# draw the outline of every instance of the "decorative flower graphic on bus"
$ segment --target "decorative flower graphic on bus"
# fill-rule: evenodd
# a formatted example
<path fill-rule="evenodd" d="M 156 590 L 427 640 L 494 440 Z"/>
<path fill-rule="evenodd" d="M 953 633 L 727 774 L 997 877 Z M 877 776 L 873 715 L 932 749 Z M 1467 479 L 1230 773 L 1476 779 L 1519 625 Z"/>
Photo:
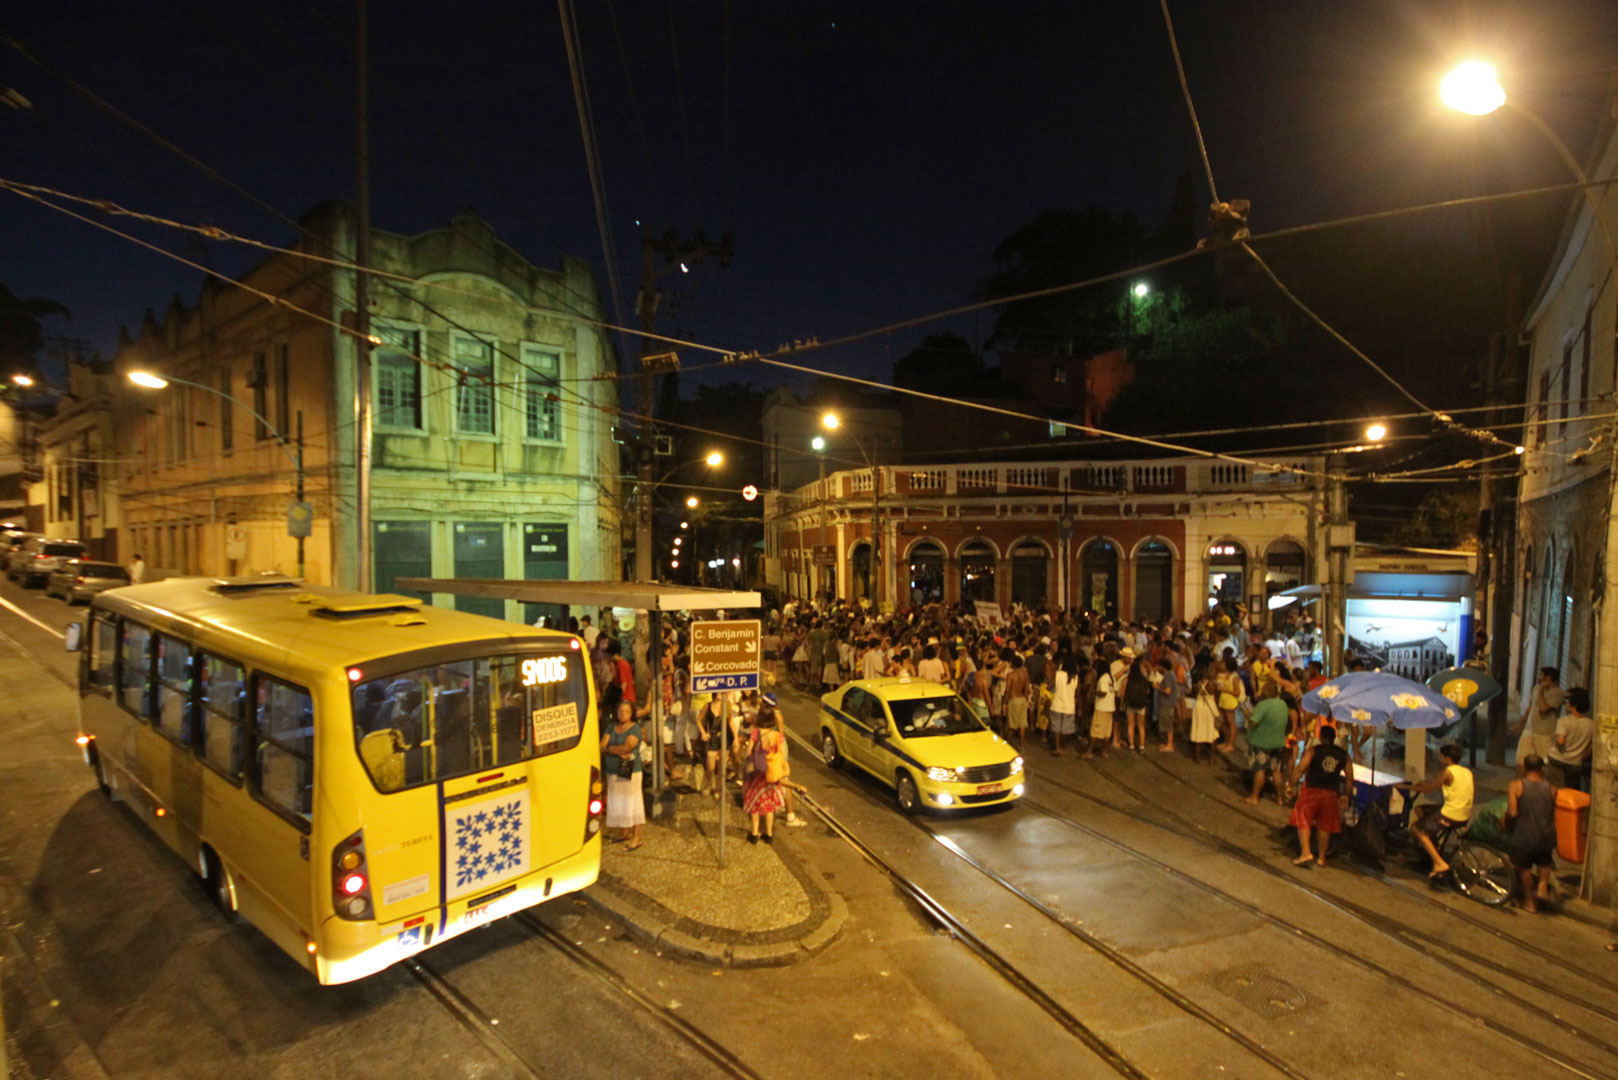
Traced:
<path fill-rule="evenodd" d="M 447 870 L 452 884 L 448 890 L 451 899 L 527 872 L 529 865 L 528 836 L 528 793 L 524 791 L 516 795 L 458 807 L 452 803 L 445 807 L 445 839 Z"/>

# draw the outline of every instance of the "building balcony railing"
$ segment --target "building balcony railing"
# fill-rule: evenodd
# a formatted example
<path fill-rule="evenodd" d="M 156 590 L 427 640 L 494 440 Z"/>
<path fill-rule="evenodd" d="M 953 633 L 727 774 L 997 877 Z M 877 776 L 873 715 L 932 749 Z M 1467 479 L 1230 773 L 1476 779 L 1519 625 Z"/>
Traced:
<path fill-rule="evenodd" d="M 829 501 L 881 498 L 1089 496 L 1195 495 L 1317 488 L 1324 461 L 1319 458 L 1276 459 L 1273 466 L 1194 458 L 1093 463 L 1085 462 L 976 464 L 970 465 L 891 465 L 835 472 L 783 495 L 787 507 L 801 507 Z"/>

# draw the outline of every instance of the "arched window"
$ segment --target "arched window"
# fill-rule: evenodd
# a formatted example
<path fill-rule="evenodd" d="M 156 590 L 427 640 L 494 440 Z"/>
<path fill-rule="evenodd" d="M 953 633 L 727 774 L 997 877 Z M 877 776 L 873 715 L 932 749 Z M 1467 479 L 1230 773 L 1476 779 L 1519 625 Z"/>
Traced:
<path fill-rule="evenodd" d="M 929 540 L 923 540 L 913 546 L 910 553 L 908 567 L 910 600 L 913 605 L 942 602 L 944 577 L 945 553 L 941 545 Z"/>
<path fill-rule="evenodd" d="M 1024 540 L 1015 545 L 1011 552 L 1012 590 L 1012 600 L 1038 610 L 1048 604 L 1048 576 L 1049 554 L 1045 546 L 1035 540 Z"/>
<path fill-rule="evenodd" d="M 1173 552 L 1162 540 L 1153 539 L 1144 542 L 1137 547 L 1134 560 L 1134 618 L 1162 624 L 1173 614 Z"/>
<path fill-rule="evenodd" d="M 995 551 L 986 541 L 975 540 L 967 543 L 960 550 L 961 584 L 961 599 L 964 604 L 979 601 L 993 602 L 996 598 L 995 587 Z"/>
<path fill-rule="evenodd" d="M 1229 607 L 1234 615 L 1234 605 L 1244 602 L 1247 568 L 1247 552 L 1243 545 L 1233 540 L 1215 540 L 1207 549 L 1208 569 L 1207 587 L 1210 600 Z"/>
<path fill-rule="evenodd" d="M 1109 541 L 1097 537 L 1085 544 L 1080 555 L 1080 577 L 1078 595 L 1084 609 L 1098 614 L 1116 615 L 1118 600 L 1118 549 Z"/>

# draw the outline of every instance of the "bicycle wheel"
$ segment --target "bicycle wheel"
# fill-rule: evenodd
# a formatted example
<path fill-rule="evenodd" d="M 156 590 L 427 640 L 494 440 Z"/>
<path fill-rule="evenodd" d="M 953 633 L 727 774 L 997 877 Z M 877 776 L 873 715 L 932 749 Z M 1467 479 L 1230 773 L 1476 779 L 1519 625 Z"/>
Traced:
<path fill-rule="evenodd" d="M 1498 852 L 1490 848 L 1470 845 L 1463 841 L 1458 844 L 1451 861 L 1457 887 L 1468 898 L 1488 906 L 1499 906 L 1511 898 L 1513 881 L 1513 872 L 1508 860 Z"/>

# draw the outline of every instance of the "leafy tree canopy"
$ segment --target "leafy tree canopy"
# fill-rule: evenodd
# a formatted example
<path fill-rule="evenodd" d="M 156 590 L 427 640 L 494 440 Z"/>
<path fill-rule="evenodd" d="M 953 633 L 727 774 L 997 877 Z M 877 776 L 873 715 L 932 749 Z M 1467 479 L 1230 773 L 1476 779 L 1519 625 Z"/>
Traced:
<path fill-rule="evenodd" d="M 71 318 L 69 310 L 56 301 L 42 298 L 20 298 L 14 295 L 6 285 L 0 283 L 0 366 L 8 374 L 32 369 L 37 354 L 43 343 L 43 331 L 40 320 L 52 316 Z"/>

